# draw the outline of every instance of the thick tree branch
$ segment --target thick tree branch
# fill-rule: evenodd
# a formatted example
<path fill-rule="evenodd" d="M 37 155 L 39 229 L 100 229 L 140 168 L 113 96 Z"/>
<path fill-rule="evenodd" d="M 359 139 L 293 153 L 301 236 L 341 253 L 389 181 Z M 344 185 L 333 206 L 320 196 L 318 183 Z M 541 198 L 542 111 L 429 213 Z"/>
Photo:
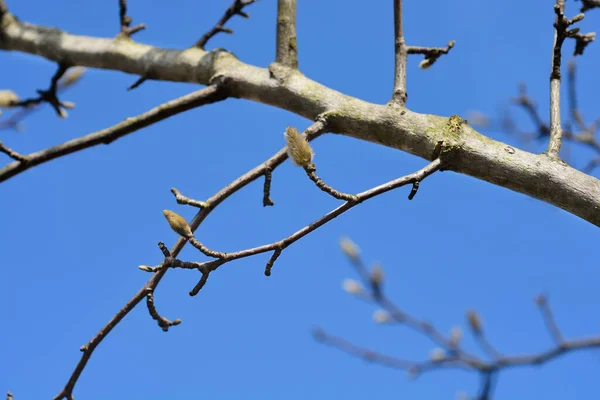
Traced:
<path fill-rule="evenodd" d="M 466 124 L 458 126 L 446 118 L 369 103 L 340 93 L 311 80 L 297 72 L 291 72 L 282 79 L 276 79 L 270 75 L 269 70 L 242 63 L 231 54 L 223 51 L 206 52 L 197 48 L 182 50 L 168 50 L 132 42 L 72 35 L 53 28 L 41 27 L 13 20 L 5 28 L 0 44 L 0 49 L 24 52 L 41 56 L 54 61 L 68 59 L 74 65 L 116 70 L 142 76 L 151 67 L 156 74 L 155 79 L 208 84 L 216 76 L 230 77 L 232 95 L 285 109 L 312 120 L 322 113 L 329 113 L 332 131 L 405 151 L 429 160 L 436 145 L 442 139 L 447 146 L 447 169 L 475 177 L 553 204 L 600 227 L 600 181 L 548 157 L 525 152 L 481 135 Z"/>
<path fill-rule="evenodd" d="M 172 116 L 193 108 L 223 100 L 227 97 L 227 90 L 226 83 L 219 82 L 195 92 L 165 103 L 135 117 L 128 118 L 116 125 L 66 142 L 50 148 L 26 155 L 0 169 L 0 183 L 35 166 L 66 155 L 101 144 L 109 144 L 119 138 Z"/>
<path fill-rule="evenodd" d="M 276 62 L 288 67 L 298 69 L 298 54 L 296 32 L 296 0 L 278 0 L 277 17 L 276 53 Z"/>

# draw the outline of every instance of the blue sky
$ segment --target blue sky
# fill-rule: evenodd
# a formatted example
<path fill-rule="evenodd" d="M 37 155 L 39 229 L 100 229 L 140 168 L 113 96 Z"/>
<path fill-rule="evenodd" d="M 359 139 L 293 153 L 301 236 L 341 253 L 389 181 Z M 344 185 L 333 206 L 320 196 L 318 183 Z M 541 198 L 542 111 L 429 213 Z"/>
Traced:
<path fill-rule="evenodd" d="M 171 271 L 156 291 L 156 306 L 168 319 L 181 318 L 183 323 L 164 334 L 141 304 L 98 348 L 76 387 L 76 399 L 240 399 L 373 398 L 452 399 L 459 390 L 474 394 L 479 383 L 475 374 L 437 371 L 410 382 L 404 373 L 369 364 L 316 343 L 309 334 L 313 325 L 377 350 L 406 358 L 425 359 L 434 344 L 402 327 L 377 326 L 370 320 L 374 309 L 341 291 L 342 279 L 355 276 L 338 246 L 339 237 L 347 235 L 360 245 L 365 259 L 383 263 L 388 294 L 409 313 L 432 320 L 443 332 L 463 322 L 466 308 L 479 310 L 491 341 L 504 353 L 539 351 L 552 344 L 532 300 L 539 291 L 546 291 L 566 337 L 600 333 L 597 260 L 592 256 L 598 241 L 598 228 L 561 210 L 522 195 L 447 171 L 425 180 L 414 201 L 407 201 L 408 187 L 373 199 L 286 249 L 269 279 L 263 275 L 265 255 L 237 261 L 218 270 L 198 297 L 187 296 L 199 276 L 191 271 Z M 190 197 L 204 199 L 281 148 L 286 125 L 305 129 L 310 122 L 287 112 L 242 100 L 231 99 L 166 120 L 107 146 L 97 147 L 39 166 L 0 185 L 0 241 L 3 252 L 0 297 L 3 320 L 0 341 L 0 391 L 13 390 L 16 399 L 49 399 L 61 389 L 79 358 L 79 350 L 149 277 L 136 266 L 161 262 L 158 240 L 171 245 L 176 239 L 160 212 L 167 207 L 190 219 L 196 210 L 176 205 L 169 189 L 174 186 Z M 418 70 L 419 57 L 410 58 L 408 72 L 409 107 L 414 111 L 467 117 L 475 109 L 495 116 L 517 92 L 517 82 L 524 81 L 546 115 L 554 14 L 551 1 L 458 1 L 405 2 L 405 34 L 410 45 L 442 46 L 455 39 L 456 47 L 427 71 Z M 305 0 L 298 7 L 299 66 L 306 75 L 337 90 L 378 104 L 388 101 L 393 84 L 393 26 L 391 1 L 356 2 Z M 262 182 L 254 183 L 219 207 L 198 231 L 197 237 L 213 249 L 233 251 L 274 241 L 304 226 L 340 203 L 316 189 L 301 170 L 287 162 L 274 173 L 272 191 L 275 207 L 262 208 Z M 93 70 L 64 97 L 78 104 L 67 120 L 59 120 L 47 106 L 27 120 L 24 133 L 1 131 L 0 140 L 21 153 L 38 150 L 105 127 L 196 89 L 197 85 L 149 82 L 132 92 L 124 91 L 136 78 L 119 72 Z M 313 142 L 319 174 L 331 185 L 346 192 L 358 192 L 423 167 L 426 161 L 385 147 L 331 134 Z M 496 392 L 497 400 L 596 398 L 599 352 L 572 354 L 544 367 L 513 370 L 501 375 Z M 218 19 L 229 2 L 216 0 L 167 2 L 129 0 L 131 17 L 149 26 L 135 40 L 163 47 L 182 48 L 192 44 Z M 24 21 L 58 27 L 76 34 L 111 37 L 119 30 L 117 1 L 6 1 L 11 10 Z M 246 62 L 265 67 L 274 59 L 276 1 L 263 0 L 249 8 L 251 20 L 236 18 L 229 24 L 236 34 L 217 36 L 207 47 L 226 47 Z M 0 88 L 11 88 L 25 97 L 46 86 L 56 66 L 38 57 L 2 52 Z M 600 84 L 600 49 L 592 43 L 579 65 L 581 111 L 588 121 L 598 116 L 594 89 Z M 591 154 L 570 145 L 569 163 L 581 167 Z M 580 25 L 585 33 L 600 23 L 600 11 L 594 11 Z M 491 130 L 493 138 L 522 147 L 516 138 Z M 195 250 L 184 249 L 182 260 L 202 259 Z M 511 108 L 518 124 L 530 127 L 523 113 Z M 577 14 L 579 3 L 568 2 L 568 15 Z M 543 145 L 529 145 L 528 150 L 541 152 Z"/>

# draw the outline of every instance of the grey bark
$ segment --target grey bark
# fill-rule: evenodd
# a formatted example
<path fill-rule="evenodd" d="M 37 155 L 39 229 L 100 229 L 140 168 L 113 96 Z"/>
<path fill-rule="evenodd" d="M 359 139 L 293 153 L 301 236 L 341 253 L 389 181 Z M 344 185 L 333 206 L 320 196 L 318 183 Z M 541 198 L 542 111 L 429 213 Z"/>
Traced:
<path fill-rule="evenodd" d="M 0 37 L 0 49 L 34 54 L 53 61 L 82 66 L 120 71 L 159 80 L 208 84 L 217 77 L 228 78 L 233 96 L 285 109 L 314 121 L 320 114 L 327 114 L 333 132 L 380 144 L 410 153 L 429 160 L 438 142 L 444 141 L 443 157 L 446 169 L 471 176 L 530 196 L 559 207 L 600 227 L 600 181 L 573 168 L 553 157 L 525 152 L 483 136 L 458 117 L 445 118 L 440 116 L 416 113 L 395 104 L 381 105 L 366 102 L 326 87 L 308 78 L 298 71 L 279 64 L 272 64 L 268 70 L 243 63 L 230 53 L 220 50 L 209 52 L 196 48 L 181 50 L 164 49 L 134 42 L 127 38 L 98 38 L 68 34 L 58 29 L 39 26 L 17 21 L 7 14 L 2 22 L 5 27 L 4 35 Z"/>

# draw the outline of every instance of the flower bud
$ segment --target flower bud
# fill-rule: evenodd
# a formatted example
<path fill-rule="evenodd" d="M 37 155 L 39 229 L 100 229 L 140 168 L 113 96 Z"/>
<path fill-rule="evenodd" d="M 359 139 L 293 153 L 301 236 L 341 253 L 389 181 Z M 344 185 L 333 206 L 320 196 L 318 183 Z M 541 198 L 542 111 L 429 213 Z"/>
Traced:
<path fill-rule="evenodd" d="M 14 104 L 19 102 L 19 98 L 17 94 L 14 92 L 10 90 L 0 90 L 0 107 L 7 108 L 11 108 Z"/>
<path fill-rule="evenodd" d="M 291 127 L 287 127 L 284 135 L 286 139 L 288 155 L 296 165 L 305 168 L 311 164 L 313 157 L 312 149 L 305 137 L 300 134 L 296 128 Z"/>
<path fill-rule="evenodd" d="M 349 257 L 355 260 L 359 259 L 360 250 L 356 244 L 350 239 L 346 237 L 343 237 L 340 241 L 340 246 L 343 252 Z"/>
<path fill-rule="evenodd" d="M 187 238 L 193 236 L 191 229 L 184 218 L 178 214 L 172 211 L 168 210 L 163 210 L 163 213 L 169 224 L 172 229 L 182 237 Z"/>
<path fill-rule="evenodd" d="M 343 289 L 349 294 L 358 295 L 362 294 L 364 290 L 363 286 L 357 281 L 352 279 L 345 279 L 342 284 Z"/>
<path fill-rule="evenodd" d="M 373 321 L 379 324 L 383 324 L 391 321 L 391 318 L 390 313 L 384 310 L 376 310 L 373 314 Z"/>

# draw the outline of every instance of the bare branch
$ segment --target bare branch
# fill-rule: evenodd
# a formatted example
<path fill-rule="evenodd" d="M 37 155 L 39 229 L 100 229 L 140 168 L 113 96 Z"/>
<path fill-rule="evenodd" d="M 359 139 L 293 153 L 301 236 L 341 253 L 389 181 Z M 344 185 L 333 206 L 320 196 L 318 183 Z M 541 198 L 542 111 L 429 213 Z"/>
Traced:
<path fill-rule="evenodd" d="M 600 181 L 566 165 L 558 165 L 554 159 L 515 149 L 503 143 L 484 137 L 466 124 L 454 135 L 447 135 L 446 130 L 448 119 L 433 115 L 421 114 L 384 105 L 373 104 L 348 96 L 318 83 L 301 74 L 295 74 L 290 79 L 273 80 L 268 69 L 244 64 L 229 53 L 219 49 L 209 53 L 200 49 L 168 50 L 133 42 L 122 43 L 114 40 L 73 35 L 51 28 L 42 27 L 14 20 L 5 26 L 3 38 L 0 42 L 0 49 L 20 51 L 45 57 L 51 60 L 67 59 L 75 65 L 116 70 L 142 76 L 151 68 L 155 79 L 166 81 L 191 82 L 207 84 L 216 76 L 231 77 L 231 89 L 235 96 L 285 109 L 311 120 L 324 113 L 332 115 L 330 131 L 395 148 L 429 160 L 437 142 L 444 139 L 447 145 L 447 169 L 474 177 L 527 195 L 547 202 L 600 226 L 600 214 L 594 211 L 600 207 Z M 150 52 L 157 57 L 141 57 Z"/>
<path fill-rule="evenodd" d="M 600 0 L 581 0 L 582 2 L 582 7 L 580 8 L 580 12 L 584 12 L 595 8 L 600 8 Z"/>
<path fill-rule="evenodd" d="M 466 351 L 461 345 L 462 330 L 458 327 L 454 327 L 449 336 L 444 335 L 432 324 L 411 315 L 403 310 L 386 296 L 382 286 L 383 274 L 378 264 L 369 270 L 361 259 L 358 247 L 350 240 L 346 238 L 340 242 L 343 251 L 348 257 L 363 283 L 346 279 L 343 284 L 344 290 L 350 294 L 367 302 L 376 304 L 382 308 L 374 313 L 373 318 L 376 323 L 383 324 L 395 323 L 402 326 L 406 326 L 431 340 L 440 347 L 431 350 L 429 361 L 414 361 L 402 359 L 355 345 L 340 337 L 330 336 L 320 329 L 315 331 L 315 339 L 361 359 L 393 368 L 406 369 L 412 377 L 424 372 L 444 368 L 458 368 L 477 373 L 482 379 L 481 389 L 476 399 L 489 399 L 499 372 L 509 368 L 529 366 L 537 366 L 550 361 L 562 355 L 579 350 L 600 348 L 600 335 L 588 338 L 567 340 L 563 339 L 558 330 L 545 297 L 539 295 L 536 301 L 542 310 L 546 324 L 555 341 L 555 346 L 537 353 L 512 356 L 504 356 L 491 346 L 486 338 L 481 320 L 478 314 L 472 310 L 467 313 L 467 322 L 478 343 L 492 358 L 489 362 Z"/>
<path fill-rule="evenodd" d="M 152 318 L 157 321 L 159 326 L 163 331 L 168 332 L 169 327 L 179 325 L 182 320 L 178 319 L 171 321 L 166 318 L 162 316 L 158 313 L 154 304 L 153 288 L 147 288 L 146 291 L 147 308 Z"/>
<path fill-rule="evenodd" d="M 17 102 L 12 106 L 22 107 L 26 108 L 38 105 L 45 102 L 51 105 L 60 118 L 66 118 L 67 116 L 65 109 L 69 109 L 74 107 L 74 104 L 60 101 L 57 96 L 57 92 L 59 85 L 59 81 L 67 71 L 69 67 L 65 64 L 59 63 L 57 70 L 52 77 L 49 89 L 45 90 L 37 90 L 38 97 L 28 99 Z"/>
<path fill-rule="evenodd" d="M 407 80 L 406 71 L 407 57 L 408 53 L 403 30 L 402 0 L 393 0 L 394 14 L 394 33 L 395 55 L 395 63 L 394 86 L 392 100 L 401 105 L 405 105 L 407 98 Z"/>
<path fill-rule="evenodd" d="M 536 303 L 540 309 L 546 326 L 551 336 L 555 342 L 556 346 L 561 346 L 564 342 L 562 335 L 555 320 L 551 309 L 548 303 L 547 297 L 543 294 L 541 294 L 536 297 Z"/>
<path fill-rule="evenodd" d="M 138 116 L 128 118 L 116 125 L 66 142 L 56 146 L 26 155 L 27 162 L 16 161 L 7 165 L 0 170 L 0 183 L 20 173 L 38 165 L 68 154 L 101 144 L 109 144 L 126 135 L 172 116 L 193 108 L 223 100 L 228 97 L 227 85 L 223 83 L 216 83 L 201 90 L 162 104 Z"/>
<path fill-rule="evenodd" d="M 420 54 L 424 55 L 424 60 L 418 65 L 422 69 L 427 69 L 433 65 L 442 55 L 448 54 L 450 50 L 454 47 L 456 41 L 452 40 L 443 48 L 429 47 L 407 46 L 407 54 Z"/>
<path fill-rule="evenodd" d="M 28 158 L 25 156 L 16 152 L 10 148 L 6 146 L 0 141 L 0 153 L 4 153 L 10 157 L 18 162 L 25 163 L 28 161 Z"/>
<path fill-rule="evenodd" d="M 74 387 L 86 366 L 95 349 L 121 320 L 146 297 L 148 288 L 155 289 L 169 269 L 161 265 L 157 268 L 151 268 L 148 272 L 153 272 L 153 276 L 145 284 L 103 328 L 85 345 L 81 347 L 82 356 L 65 386 L 53 400 L 72 399 Z M 229 184 L 208 199 L 207 203 L 211 204 L 211 207 L 201 208 L 189 224 L 193 233 L 215 208 L 229 197 L 250 183 L 263 176 L 268 169 L 274 169 L 285 161 L 288 157 L 286 149 L 284 148 L 267 160 Z M 322 134 L 327 127 L 325 119 L 320 119 L 307 130 L 307 140 L 311 141 Z M 192 268 L 199 269 L 202 273 L 202 279 L 190 293 L 192 296 L 198 293 L 206 282 L 210 272 L 204 265 L 194 264 Z M 174 258 L 179 254 L 187 242 L 186 238 L 180 238 L 166 255 L 164 250 L 163 255 Z M 180 262 L 171 264 L 172 268 L 189 267 L 193 264 Z"/>
<path fill-rule="evenodd" d="M 582 54 L 586 45 L 593 40 L 596 34 L 588 35 L 579 35 L 579 28 L 568 30 L 569 27 L 576 22 L 580 21 L 584 18 L 583 14 L 576 15 L 571 21 L 564 15 L 565 9 L 565 0 L 556 0 L 556 4 L 554 10 L 556 14 L 554 39 L 552 63 L 550 78 L 550 138 L 546 154 L 554 158 L 558 158 L 562 142 L 562 137 L 563 133 L 560 115 L 560 95 L 561 73 L 562 47 L 564 40 L 568 37 L 573 37 L 577 41 L 575 54 Z"/>
<path fill-rule="evenodd" d="M 134 34 L 146 28 L 145 24 L 139 24 L 131 28 L 130 26 L 132 22 L 132 18 L 127 15 L 127 0 L 119 0 L 119 6 L 120 28 L 120 32 L 119 37 L 125 37 L 129 38 Z"/>
<path fill-rule="evenodd" d="M 276 62 L 290 68 L 298 69 L 298 54 L 296 34 L 296 0 L 278 0 L 277 17 L 276 57 Z"/>
<path fill-rule="evenodd" d="M 189 205 L 194 207 L 201 208 L 200 209 L 209 207 L 209 204 L 206 202 L 195 200 L 182 195 L 176 188 L 172 188 L 171 191 L 175 196 L 176 200 L 178 204 L 187 205 Z"/>
<path fill-rule="evenodd" d="M 307 167 L 304 168 L 307 175 L 315 184 L 318 188 L 327 193 L 333 197 L 337 199 L 352 202 L 356 202 L 360 199 L 355 195 L 340 192 L 326 184 L 323 180 L 316 175 L 316 168 L 314 163 L 310 163 Z"/>
<path fill-rule="evenodd" d="M 214 36 L 220 32 L 228 33 L 230 34 L 234 32 L 230 29 L 225 27 L 225 25 L 234 15 L 239 15 L 245 18 L 249 18 L 249 14 L 243 11 L 244 8 L 256 2 L 258 0 L 234 0 L 233 4 L 227 9 L 222 17 L 213 28 L 203 35 L 199 41 L 195 43 L 195 47 L 202 49 L 204 49 L 208 41 Z"/>
<path fill-rule="evenodd" d="M 31 99 L 26 106 L 23 107 L 8 118 L 0 121 L 0 130 L 5 129 L 15 129 L 19 130 L 21 122 L 35 111 L 39 109 L 42 103 L 42 99 L 38 102 Z M 72 87 L 81 80 L 85 72 L 85 68 L 79 67 L 74 67 L 67 70 L 61 79 L 58 80 L 56 91 L 56 97 L 59 94 Z M 69 102 L 61 102 L 63 107 L 72 108 L 73 104 Z M 13 107 L 17 105 L 19 102 L 15 100 Z"/>
<path fill-rule="evenodd" d="M 263 206 L 265 207 L 269 206 L 273 206 L 274 204 L 273 200 L 270 198 L 270 194 L 272 178 L 272 171 L 268 170 L 265 174 L 265 178 L 263 188 Z"/>

